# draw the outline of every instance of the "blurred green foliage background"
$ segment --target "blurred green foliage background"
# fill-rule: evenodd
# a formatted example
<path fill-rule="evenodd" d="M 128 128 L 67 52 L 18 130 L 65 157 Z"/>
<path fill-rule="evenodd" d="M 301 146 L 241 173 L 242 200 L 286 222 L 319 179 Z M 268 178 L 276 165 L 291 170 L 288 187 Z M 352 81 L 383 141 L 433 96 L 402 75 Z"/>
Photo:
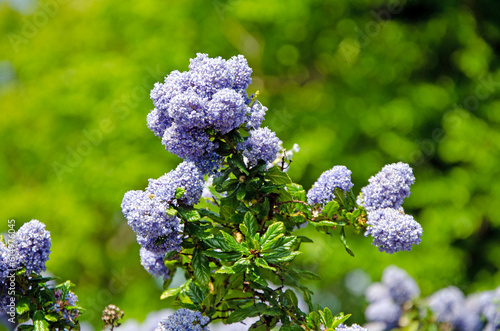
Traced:
<path fill-rule="evenodd" d="M 314 237 L 315 244 L 303 245 L 304 254 L 295 262 L 322 275 L 322 281 L 309 284 L 317 291 L 316 302 L 354 314 L 350 321 L 362 323 L 363 296 L 359 293 L 366 279 L 358 269 L 365 270 L 373 281 L 380 279 L 382 270 L 391 263 L 406 269 L 418 281 L 424 296 L 447 285 L 456 285 L 467 293 L 500 285 L 500 129 L 500 3 L 494 0 L 392 1 L 245 0 L 173 1 L 63 0 L 5 1 L 0 3 L 0 232 L 7 229 L 7 219 L 15 219 L 19 225 L 32 219 L 43 221 L 51 232 L 53 244 L 48 270 L 63 280 L 71 279 L 87 313 L 82 317 L 98 326 L 100 310 L 111 302 L 121 307 L 129 318 L 143 319 L 149 311 L 166 307 L 169 303 L 158 300 L 162 289 L 141 267 L 136 239 L 121 214 L 120 205 L 125 191 L 145 188 L 148 178 L 157 178 L 175 167 L 180 159 L 168 153 L 146 126 L 146 114 L 153 108 L 148 94 L 154 83 L 173 70 L 187 70 L 189 61 L 198 51 L 225 58 L 238 54 L 245 55 L 254 71 L 249 92 L 260 91 L 259 100 L 270 109 L 264 124 L 275 130 L 288 149 L 296 142 L 302 149 L 295 156 L 289 173 L 293 179 L 308 189 L 323 171 L 341 163 L 352 170 L 356 193 L 386 164 L 399 161 L 411 163 L 417 180 L 404 206 L 424 227 L 423 243 L 411 251 L 392 255 L 379 253 L 368 238 L 347 233 L 355 259 L 344 251 L 337 237 L 317 236 L 313 228 L 300 231 Z"/>

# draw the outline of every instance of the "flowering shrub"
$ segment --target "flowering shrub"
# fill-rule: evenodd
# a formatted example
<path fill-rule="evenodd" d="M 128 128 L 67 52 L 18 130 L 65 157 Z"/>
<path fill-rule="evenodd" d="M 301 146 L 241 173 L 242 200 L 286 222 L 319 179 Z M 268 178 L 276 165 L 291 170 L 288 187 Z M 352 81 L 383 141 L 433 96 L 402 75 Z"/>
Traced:
<path fill-rule="evenodd" d="M 373 243 L 381 251 L 392 253 L 410 249 L 421 241 L 422 229 L 412 216 L 405 214 L 401 207 L 415 179 L 409 165 L 401 163 L 388 165 L 372 178 L 357 199 L 352 189 L 351 171 L 341 164 L 323 173 L 308 192 L 300 185 L 293 182 L 286 172 L 290 161 L 280 139 L 268 127 L 261 127 L 267 108 L 257 101 L 257 93 L 248 95 L 246 90 L 251 82 L 251 69 L 242 55 L 226 60 L 199 53 L 190 63 L 188 72 L 171 72 L 162 83 L 156 83 L 151 93 L 154 108 L 147 117 L 148 126 L 168 151 L 182 158 L 183 162 L 174 170 L 155 180 L 151 179 L 144 191 L 130 191 L 125 194 L 122 205 L 123 213 L 141 246 L 141 263 L 151 275 L 164 278 L 166 289 L 161 298 L 173 297 L 180 310 L 160 323 L 157 330 L 173 330 L 184 324 L 186 330 L 207 330 L 209 322 L 219 320 L 227 324 L 236 323 L 250 317 L 258 317 L 251 330 L 269 330 L 280 324 L 282 330 L 363 330 L 358 326 L 349 327 L 342 324 L 348 317 L 341 314 L 334 316 L 328 308 L 315 307 L 311 301 L 311 292 L 300 280 L 318 277 L 313 272 L 294 268 L 292 263 L 302 245 L 311 242 L 309 238 L 294 236 L 294 229 L 309 224 L 327 235 L 338 235 L 346 250 L 352 255 L 345 236 L 345 226 L 374 237 Z M 185 275 L 187 282 L 176 288 L 168 288 L 172 277 L 180 268 Z M 299 307 L 295 292 L 289 286 L 302 292 L 310 312 L 303 312 Z"/>

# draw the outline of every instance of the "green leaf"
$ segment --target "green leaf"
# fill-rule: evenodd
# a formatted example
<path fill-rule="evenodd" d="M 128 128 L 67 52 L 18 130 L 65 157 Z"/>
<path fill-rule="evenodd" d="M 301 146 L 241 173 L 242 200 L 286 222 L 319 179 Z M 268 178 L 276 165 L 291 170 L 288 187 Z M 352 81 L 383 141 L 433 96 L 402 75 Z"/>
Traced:
<path fill-rule="evenodd" d="M 309 222 L 309 224 L 313 225 L 315 227 L 319 227 L 323 226 L 330 227 L 334 227 L 338 225 L 338 223 L 331 221 L 321 221 L 317 222 Z"/>
<path fill-rule="evenodd" d="M 265 217 L 269 214 L 270 208 L 270 202 L 268 198 L 269 197 L 265 197 L 263 203 L 257 205 L 258 215 L 257 215 L 259 219 L 261 219 Z"/>
<path fill-rule="evenodd" d="M 183 289 L 182 285 L 181 287 L 170 289 L 167 290 L 163 292 L 160 298 L 162 300 L 170 297 L 177 296 Z"/>
<path fill-rule="evenodd" d="M 244 138 L 241 135 L 237 129 L 233 129 L 233 130 L 227 133 L 226 136 L 227 138 L 235 144 L 242 143 L 244 142 Z"/>
<path fill-rule="evenodd" d="M 344 246 L 346 251 L 352 256 L 354 257 L 354 254 L 350 248 L 348 247 L 347 242 L 345 235 L 344 227 L 342 227 L 339 236 L 340 240 Z"/>
<path fill-rule="evenodd" d="M 187 293 L 189 297 L 193 302 L 193 303 L 198 304 L 202 303 L 205 298 L 204 292 L 203 291 L 199 286 L 194 283 L 190 283 L 189 285 L 189 289 Z"/>
<path fill-rule="evenodd" d="M 184 188 L 180 187 L 178 187 L 175 192 L 175 196 L 174 197 L 175 199 L 179 199 L 183 196 L 186 191 Z"/>
<path fill-rule="evenodd" d="M 207 285 L 210 280 L 210 272 L 209 261 L 207 257 L 203 255 L 200 249 L 196 249 L 193 253 L 193 256 L 191 262 L 194 272 L 195 279 L 202 285 Z"/>
<path fill-rule="evenodd" d="M 273 271 L 276 271 L 276 268 L 269 266 L 267 262 L 265 260 L 261 258 L 256 258 L 255 261 L 256 266 Z"/>
<path fill-rule="evenodd" d="M 274 166 L 276 167 L 273 167 L 267 171 L 266 176 L 273 184 L 280 185 L 292 184 L 292 181 L 286 172 L 281 171 L 280 167 Z"/>
<path fill-rule="evenodd" d="M 34 326 L 32 325 L 22 325 L 18 326 L 16 330 L 21 331 L 32 331 L 34 330 Z"/>
<path fill-rule="evenodd" d="M 176 216 L 178 211 L 173 207 L 171 206 L 170 208 L 166 210 L 166 214 L 172 216 Z"/>
<path fill-rule="evenodd" d="M 53 313 L 49 314 L 46 314 L 45 317 L 46 320 L 52 322 L 57 322 L 58 320 L 58 315 Z"/>
<path fill-rule="evenodd" d="M 228 159 L 228 163 L 233 166 L 234 166 L 240 170 L 242 172 L 248 176 L 249 174 L 248 170 L 246 168 L 242 155 L 238 154 L 234 154 L 229 158 Z"/>
<path fill-rule="evenodd" d="M 21 298 L 20 298 L 17 303 L 16 308 L 15 308 L 18 315 L 21 315 L 26 312 L 29 311 L 29 305 L 30 301 L 29 298 L 25 297 Z"/>
<path fill-rule="evenodd" d="M 340 313 L 334 317 L 334 320 L 332 324 L 332 328 L 335 328 L 346 321 L 351 315 L 351 314 L 344 315 L 343 313 Z M 327 309 L 326 307 L 325 310 Z"/>
<path fill-rule="evenodd" d="M 251 237 L 255 236 L 255 235 L 257 231 L 257 222 L 254 216 L 254 215 L 250 212 L 245 213 L 243 224 L 247 227 L 247 228 Z"/>
<path fill-rule="evenodd" d="M 329 218 L 332 218 L 334 214 L 336 214 L 339 208 L 339 204 L 337 201 L 333 200 L 333 201 L 328 202 L 323 209 L 322 212 L 325 215 Z"/>
<path fill-rule="evenodd" d="M 257 316 L 263 309 L 267 308 L 266 304 L 261 303 L 257 303 L 256 305 L 240 309 L 235 310 L 227 319 L 226 323 L 229 324 L 239 322 L 245 319 L 245 318 Z"/>
<path fill-rule="evenodd" d="M 202 253 L 207 256 L 215 258 L 222 260 L 220 261 L 232 262 L 236 261 L 242 257 L 242 254 L 238 252 L 221 252 L 206 250 L 205 249 Z"/>
<path fill-rule="evenodd" d="M 224 221 L 218 214 L 210 210 L 206 209 L 198 209 L 199 214 L 203 217 L 207 217 L 219 223 L 223 223 Z"/>
<path fill-rule="evenodd" d="M 33 316 L 33 321 L 34 331 L 49 331 L 49 324 L 45 319 L 45 314 L 40 310 L 36 310 Z"/>
<path fill-rule="evenodd" d="M 277 222 L 272 224 L 271 224 L 260 240 L 261 244 L 265 244 L 267 242 L 272 240 L 276 237 L 284 232 L 284 224 L 281 222 Z"/>
<path fill-rule="evenodd" d="M 226 241 L 225 237 L 222 235 L 215 235 L 213 238 L 205 239 L 202 241 L 207 244 L 211 247 L 215 249 L 220 249 L 225 252 L 229 252 L 233 250 Z"/>
<path fill-rule="evenodd" d="M 228 177 L 231 172 L 231 169 L 229 168 L 227 168 L 221 172 L 218 176 L 213 179 L 213 185 L 216 186 L 221 185 Z"/>
<path fill-rule="evenodd" d="M 243 200 L 245 198 L 246 194 L 245 186 L 239 186 L 237 192 L 236 196 L 238 200 Z"/>
<path fill-rule="evenodd" d="M 228 266 L 222 266 L 218 271 L 217 269 L 216 273 L 225 274 L 235 274 L 235 272 L 232 267 Z"/>
<path fill-rule="evenodd" d="M 294 308 L 298 308 L 298 299 L 294 291 L 290 289 L 287 289 L 284 294 L 287 300 L 292 304 Z"/>
<path fill-rule="evenodd" d="M 223 231 L 222 234 L 224 237 L 226 243 L 231 249 L 231 250 L 239 252 L 246 254 L 250 253 L 249 252 L 248 248 L 244 247 L 238 243 L 234 237 Z"/>
<path fill-rule="evenodd" d="M 178 211 L 180 216 L 184 219 L 189 222 L 192 222 L 197 221 L 201 219 L 201 217 L 197 210 L 191 209 L 186 209 L 182 210 L 182 209 Z"/>

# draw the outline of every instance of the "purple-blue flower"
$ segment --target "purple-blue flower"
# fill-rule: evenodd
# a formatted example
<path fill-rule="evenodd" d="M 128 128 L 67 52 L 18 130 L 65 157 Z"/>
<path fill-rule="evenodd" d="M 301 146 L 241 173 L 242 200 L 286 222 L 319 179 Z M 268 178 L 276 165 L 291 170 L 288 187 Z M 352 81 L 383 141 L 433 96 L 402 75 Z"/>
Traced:
<path fill-rule="evenodd" d="M 10 264 L 9 257 L 9 251 L 7 247 L 2 240 L 1 242 L 0 240 L 0 283 L 4 281 L 9 274 L 9 268 L 10 270 L 9 262 Z M 1 288 L 1 283 L 0 286 Z"/>
<path fill-rule="evenodd" d="M 401 307 L 392 300 L 390 298 L 386 298 L 372 303 L 365 310 L 365 316 L 367 321 L 372 322 L 381 322 L 385 324 L 385 329 L 388 330 L 397 326 L 400 317 L 402 312 Z"/>
<path fill-rule="evenodd" d="M 331 201 L 335 198 L 334 191 L 335 188 L 341 189 L 345 192 L 349 191 L 353 187 L 353 183 L 351 181 L 351 171 L 344 166 L 334 166 L 333 168 L 322 173 L 322 174 L 307 193 L 308 203 L 312 205 L 315 204 L 325 204 Z"/>
<path fill-rule="evenodd" d="M 166 317 L 161 321 L 155 331 L 208 331 L 210 330 L 207 324 L 208 324 L 210 320 L 209 317 L 202 316 L 200 312 L 190 310 L 183 308 L 177 310 L 174 314 Z"/>
<path fill-rule="evenodd" d="M 238 145 L 238 149 L 243 150 L 243 156 L 247 158 L 250 167 L 255 166 L 259 160 L 262 160 L 269 164 L 275 160 L 280 149 L 281 140 L 267 127 L 249 131 L 249 137 L 245 142 Z"/>
<path fill-rule="evenodd" d="M 367 229 L 364 236 L 371 235 L 374 239 L 372 244 L 378 247 L 379 251 L 383 251 L 391 254 L 400 251 L 410 251 L 413 245 L 417 245 L 421 242 L 422 228 L 419 223 L 415 221 L 411 215 L 404 214 L 401 210 L 397 210 L 392 208 L 384 208 L 382 209 L 368 210 L 368 214 Z"/>
<path fill-rule="evenodd" d="M 381 171 L 369 179 L 369 184 L 361 190 L 362 196 L 357 203 L 362 205 L 367 209 L 379 209 L 388 207 L 398 209 L 406 198 L 410 195 L 410 186 L 414 183 L 415 179 L 412 170 L 409 165 L 401 162 L 398 163 L 390 164 L 383 167 Z"/>
<path fill-rule="evenodd" d="M 149 237 L 145 236 L 137 235 L 137 241 L 141 247 L 151 252 L 156 253 L 165 253 L 176 250 L 176 251 L 180 250 L 180 246 L 182 242 L 182 235 L 176 232 L 172 232 L 172 229 L 166 229 L 165 234 L 160 237 Z"/>
<path fill-rule="evenodd" d="M 209 127 L 213 128 L 223 134 L 225 134 L 238 127 L 246 121 L 246 109 L 247 107 L 242 96 L 234 90 L 226 88 L 218 91 L 214 94 L 212 99 L 208 104 L 207 114 L 206 119 L 208 123 Z"/>
<path fill-rule="evenodd" d="M 368 331 L 367 329 L 362 327 L 357 324 L 354 324 L 350 326 L 347 326 L 343 324 L 340 324 L 339 326 L 335 328 L 335 331 Z"/>
<path fill-rule="evenodd" d="M 389 266 L 383 270 L 382 282 L 387 288 L 391 297 L 397 304 L 402 305 L 406 302 L 412 300 L 420 295 L 420 290 L 417 284 L 414 279 L 407 274 L 406 271 L 395 266 Z"/>
<path fill-rule="evenodd" d="M 176 247 L 178 241 L 180 221 L 177 217 L 165 214 L 168 207 L 167 203 L 157 198 L 152 194 L 142 191 L 130 191 L 125 194 L 121 205 L 123 214 L 127 220 L 129 226 L 139 235 L 145 237 L 157 238 L 161 236 L 166 236 L 167 240 L 173 242 L 172 247 Z"/>
<path fill-rule="evenodd" d="M 242 55 L 232 57 L 226 61 L 227 66 L 232 77 L 232 87 L 236 89 L 246 90 L 249 84 L 251 84 L 252 80 L 251 78 L 252 70 L 248 65 L 246 58 Z"/>
<path fill-rule="evenodd" d="M 162 277 L 165 279 L 169 278 L 169 271 L 164 262 L 165 253 L 155 253 L 148 250 L 143 247 L 140 250 L 141 263 L 144 268 L 147 272 L 155 277 Z"/>
<path fill-rule="evenodd" d="M 9 244 L 9 250 L 14 255 L 19 267 L 23 265 L 26 269 L 27 275 L 33 272 L 38 274 L 42 271 L 46 271 L 46 263 L 49 258 L 51 243 L 50 231 L 45 230 L 45 224 L 44 224 L 37 220 L 31 220 L 30 222 L 26 223 L 20 228 L 15 237 Z"/>
<path fill-rule="evenodd" d="M 436 315 L 437 321 L 442 322 L 448 322 L 454 325 L 456 320 L 460 315 L 460 311 L 465 302 L 465 297 L 461 290 L 453 286 L 449 286 L 438 291 L 431 295 L 428 299 L 428 303 L 429 307 Z"/>
<path fill-rule="evenodd" d="M 190 206 L 194 206 L 199 200 L 203 191 L 204 182 L 202 174 L 196 165 L 192 162 L 184 161 L 178 165 L 175 169 L 157 179 L 150 179 L 146 192 L 152 195 L 157 199 L 168 204 L 178 205 L 179 203 Z M 183 195 L 179 199 L 175 199 L 175 194 L 178 188 L 185 190 Z"/>
<path fill-rule="evenodd" d="M 190 60 L 189 71 L 185 72 L 173 71 L 165 79 L 165 83 L 156 83 L 150 95 L 155 107 L 147 117 L 147 124 L 151 131 L 161 139 L 167 150 L 183 159 L 195 162 L 204 174 L 216 172 L 221 167 L 222 159 L 215 151 L 218 145 L 212 141 L 214 133 L 225 134 L 243 125 L 249 128 L 257 128 L 262 121 L 265 113 L 265 107 L 248 107 L 249 97 L 245 90 L 251 82 L 251 70 L 245 58 L 241 55 L 233 57 L 227 61 L 219 57 L 210 59 L 207 54 L 198 53 L 196 58 Z"/>
<path fill-rule="evenodd" d="M 257 100 L 249 107 L 247 107 L 247 118 L 246 127 L 251 129 L 255 129 L 259 128 L 264 120 L 266 112 L 267 112 L 268 108 L 264 106 L 258 101 Z"/>

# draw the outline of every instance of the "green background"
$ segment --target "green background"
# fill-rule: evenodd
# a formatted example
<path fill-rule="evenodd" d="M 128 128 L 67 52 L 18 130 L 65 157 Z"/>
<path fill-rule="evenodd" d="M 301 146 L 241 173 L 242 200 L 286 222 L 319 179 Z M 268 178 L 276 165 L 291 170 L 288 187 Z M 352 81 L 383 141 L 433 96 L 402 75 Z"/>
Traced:
<path fill-rule="evenodd" d="M 341 163 L 352 170 L 356 193 L 387 163 L 406 161 L 414 168 L 416 182 L 404 206 L 423 226 L 422 244 L 411 251 L 390 255 L 378 252 L 369 239 L 348 232 L 348 240 L 357 257 L 353 258 L 344 251 L 337 237 L 317 236 L 313 229 L 300 230 L 314 237 L 315 245 L 305 245 L 297 263 L 322 275 L 322 281 L 309 284 L 317 291 L 316 302 L 354 314 L 350 321 L 362 323 L 363 298 L 345 288 L 346 275 L 360 275 L 352 270 L 361 269 L 378 281 L 385 266 L 393 264 L 406 269 L 417 280 L 424 296 L 447 285 L 456 285 L 467 293 L 500 285 L 500 216 L 498 210 L 500 203 L 500 4 L 496 1 L 425 1 L 389 2 L 385 1 L 253 0 L 207 1 L 49 0 L 18 11 L 9 2 L 0 2 L 0 231 L 7 231 L 7 220 L 15 219 L 18 226 L 34 218 L 45 223 L 52 236 L 52 254 L 46 268 L 62 280 L 71 279 L 87 313 L 81 318 L 99 326 L 100 310 L 111 302 L 121 307 L 129 318 L 144 319 L 148 312 L 169 306 L 158 299 L 162 289 L 141 267 L 136 240 L 121 213 L 120 204 L 125 191 L 145 188 L 148 178 L 158 178 L 181 161 L 169 153 L 146 126 L 146 116 L 153 107 L 148 94 L 154 83 L 173 70 L 187 70 L 189 61 L 198 51 L 225 58 L 238 54 L 245 55 L 254 71 L 249 92 L 260 91 L 259 100 L 269 108 L 264 124 L 275 130 L 288 149 L 297 142 L 302 150 L 296 154 L 289 172 L 293 180 L 308 189 L 323 171 Z"/>

